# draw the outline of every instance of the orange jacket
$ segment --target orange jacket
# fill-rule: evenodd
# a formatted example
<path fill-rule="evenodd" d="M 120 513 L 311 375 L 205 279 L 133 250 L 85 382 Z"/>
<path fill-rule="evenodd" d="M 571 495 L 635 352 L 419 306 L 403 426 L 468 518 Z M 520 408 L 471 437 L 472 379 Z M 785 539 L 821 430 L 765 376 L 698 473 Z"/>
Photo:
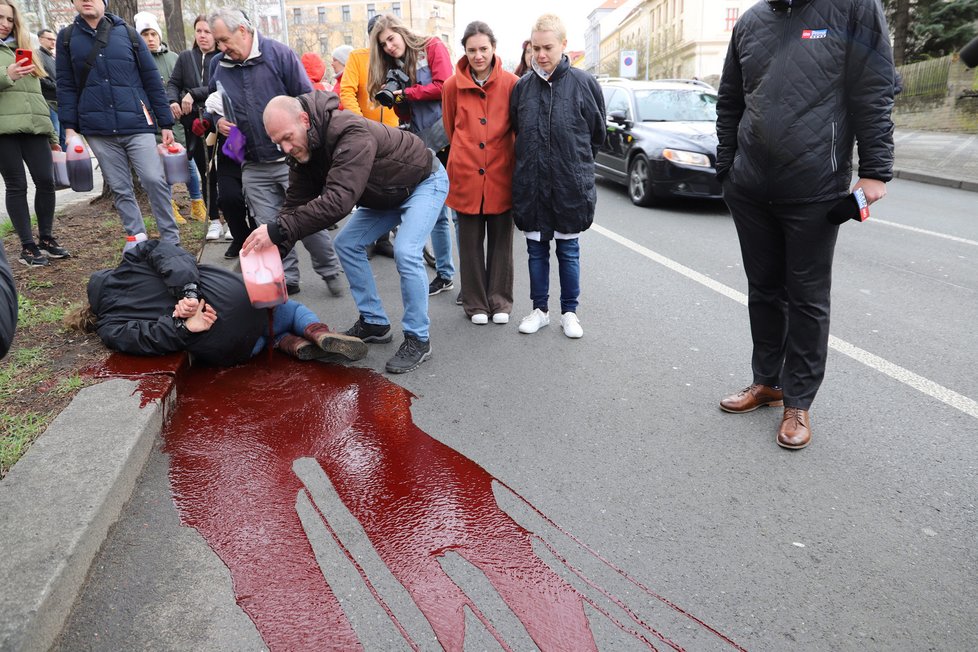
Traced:
<path fill-rule="evenodd" d="M 514 166 L 514 137 L 509 118 L 510 95 L 518 80 L 515 75 L 503 69 L 500 60 L 496 58 L 489 78 L 481 89 L 472 79 L 467 58 L 463 56 L 457 63 L 455 74 L 445 82 L 443 89 L 443 122 L 451 144 L 447 169 L 450 185 L 446 203 L 460 213 L 489 215 L 503 213 L 512 207 L 511 185 Z"/>
<path fill-rule="evenodd" d="M 382 114 L 380 106 L 376 105 L 367 93 L 367 89 L 369 69 L 369 48 L 354 49 L 350 54 L 343 72 L 339 93 L 343 109 L 347 110 L 371 120 L 380 122 L 396 129 L 400 122 L 393 110 L 384 108 Z"/>

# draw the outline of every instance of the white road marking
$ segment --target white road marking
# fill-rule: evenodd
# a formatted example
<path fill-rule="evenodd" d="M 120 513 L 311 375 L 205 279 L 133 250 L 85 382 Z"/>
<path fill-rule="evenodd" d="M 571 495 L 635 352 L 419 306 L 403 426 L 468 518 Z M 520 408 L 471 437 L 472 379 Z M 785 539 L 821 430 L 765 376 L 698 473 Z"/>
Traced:
<path fill-rule="evenodd" d="M 918 233 L 941 238 L 960 243 L 974 246 L 978 246 L 978 241 L 968 239 L 928 230 L 915 227 L 890 221 L 871 218 L 870 223 L 879 224 L 906 230 Z"/>
<path fill-rule="evenodd" d="M 844 340 L 830 335 L 829 347 L 889 377 L 972 417 L 978 419 L 978 401 L 958 393 L 883 358 L 862 349 Z M 746 306 L 748 301 L 746 295 L 705 275 L 634 242 L 604 227 L 594 224 L 592 230 L 629 249 L 718 293 Z"/>

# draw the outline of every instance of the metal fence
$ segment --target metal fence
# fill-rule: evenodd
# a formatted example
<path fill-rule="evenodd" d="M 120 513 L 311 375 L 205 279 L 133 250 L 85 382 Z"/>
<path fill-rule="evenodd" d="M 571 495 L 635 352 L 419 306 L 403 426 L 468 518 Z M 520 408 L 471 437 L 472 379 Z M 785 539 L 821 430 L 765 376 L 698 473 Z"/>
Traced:
<path fill-rule="evenodd" d="M 902 98 L 944 97 L 948 91 L 950 70 L 952 61 L 952 54 L 938 59 L 934 59 L 901 66 L 897 68 L 903 79 L 903 85 Z"/>

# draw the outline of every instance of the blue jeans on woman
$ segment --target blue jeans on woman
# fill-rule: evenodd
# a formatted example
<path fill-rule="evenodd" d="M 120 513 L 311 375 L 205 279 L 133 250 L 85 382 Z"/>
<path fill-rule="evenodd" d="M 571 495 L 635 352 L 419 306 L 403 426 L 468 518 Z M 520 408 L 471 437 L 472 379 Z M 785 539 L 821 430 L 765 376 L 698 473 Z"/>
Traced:
<path fill-rule="evenodd" d="M 435 266 L 437 275 L 443 278 L 452 279 L 455 273 L 455 269 L 452 254 L 452 241 L 451 230 L 453 210 L 446 205 L 442 209 L 431 233 L 432 248 L 435 256 Z M 456 240 L 457 238 L 457 220 L 456 222 Z"/>
<path fill-rule="evenodd" d="M 580 270 L 579 259 L 580 253 L 579 238 L 572 239 L 555 239 L 561 293 L 560 297 L 561 313 L 577 311 L 580 288 Z M 548 312 L 550 271 L 550 241 L 538 241 L 527 238 L 528 266 L 530 279 L 531 297 L 533 308 Z"/>
<path fill-rule="evenodd" d="M 304 305 L 293 300 L 287 300 L 285 304 L 274 307 L 272 329 L 274 342 L 277 344 L 283 336 L 290 333 L 301 337 L 308 326 L 320 321 L 316 314 Z M 268 341 L 268 335 L 263 335 L 258 338 L 250 355 L 255 356 L 267 347 Z"/>
<path fill-rule="evenodd" d="M 365 248 L 397 225 L 397 236 L 394 240 L 394 259 L 400 278 L 403 307 L 402 330 L 423 342 L 429 340 L 428 291 L 428 278 L 424 268 L 423 248 L 442 209 L 449 189 L 448 178 L 443 166 L 435 160 L 430 176 L 420 183 L 404 203 L 393 209 L 358 208 L 334 241 L 335 249 L 348 279 L 353 297 L 364 322 L 376 325 L 389 325 L 390 321 L 382 305 Z"/>

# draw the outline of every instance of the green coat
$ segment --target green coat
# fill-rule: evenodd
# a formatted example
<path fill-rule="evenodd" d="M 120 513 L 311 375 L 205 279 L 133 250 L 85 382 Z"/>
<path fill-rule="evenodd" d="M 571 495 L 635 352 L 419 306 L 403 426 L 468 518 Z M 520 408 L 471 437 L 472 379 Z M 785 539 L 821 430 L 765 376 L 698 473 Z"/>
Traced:
<path fill-rule="evenodd" d="M 48 136 L 50 143 L 55 144 L 59 142 L 50 117 L 50 109 L 42 94 L 39 79 L 31 74 L 14 82 L 8 76 L 7 69 L 15 60 L 14 49 L 0 41 L 0 135 L 28 134 Z M 35 62 L 40 66 L 40 61 L 36 57 Z"/>
<path fill-rule="evenodd" d="M 161 75 L 163 86 L 165 88 L 168 81 L 176 64 L 178 57 L 176 53 L 169 51 L 165 43 L 163 43 L 158 51 L 152 53 L 154 60 Z M 182 144 L 187 142 L 184 128 L 180 120 L 176 120 L 172 130 L 175 138 L 177 142 Z M 161 140 L 158 134 L 158 142 Z"/>

